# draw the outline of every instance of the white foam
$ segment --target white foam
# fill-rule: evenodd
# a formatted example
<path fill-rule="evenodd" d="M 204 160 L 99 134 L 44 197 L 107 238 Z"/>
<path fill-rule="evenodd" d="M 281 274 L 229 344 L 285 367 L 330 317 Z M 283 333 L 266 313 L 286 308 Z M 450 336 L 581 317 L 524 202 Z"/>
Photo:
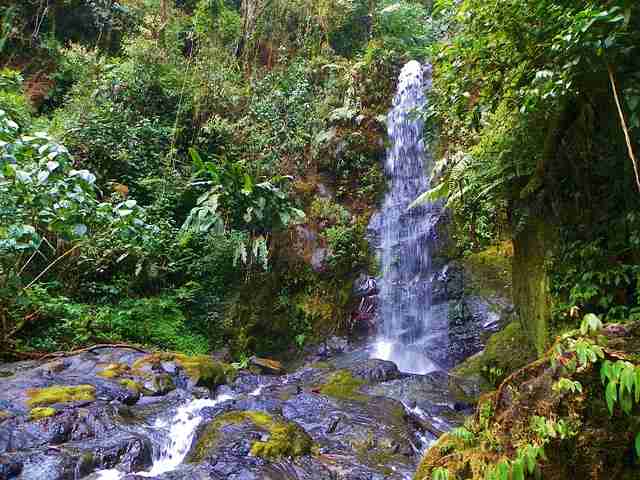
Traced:
<path fill-rule="evenodd" d="M 156 455 L 151 468 L 147 471 L 135 472 L 137 476 L 152 477 L 175 470 L 184 460 L 193 441 L 197 428 L 202 421 L 201 410 L 207 407 L 213 407 L 234 397 L 227 395 L 221 395 L 214 399 L 195 399 L 186 404 L 179 407 L 171 421 L 161 420 L 156 422 L 155 427 L 167 429 L 166 440 L 160 452 Z M 115 469 L 97 471 L 96 480 L 119 480 L 125 476 L 125 472 Z"/>

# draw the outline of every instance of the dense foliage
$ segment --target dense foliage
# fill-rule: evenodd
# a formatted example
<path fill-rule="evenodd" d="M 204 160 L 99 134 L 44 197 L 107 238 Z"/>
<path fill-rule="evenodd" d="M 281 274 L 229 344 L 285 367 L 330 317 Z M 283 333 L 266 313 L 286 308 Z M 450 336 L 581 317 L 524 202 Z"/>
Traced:
<path fill-rule="evenodd" d="M 384 115 L 388 109 L 398 67 L 409 58 L 424 55 L 431 31 L 425 7 L 415 2 L 346 1 L 337 8 L 330 2 L 315 1 L 137 0 L 67 0 L 63 2 L 4 2 L 0 8 L 0 50 L 3 69 L 0 75 L 2 173 L 0 177 L 0 343 L 4 353 L 18 355 L 73 348 L 91 343 L 128 341 L 166 349 L 203 353 L 227 344 L 235 357 L 278 353 L 348 327 L 352 281 L 373 266 L 364 237 L 367 221 L 384 186 L 379 162 L 384 151 Z"/>
<path fill-rule="evenodd" d="M 473 422 L 440 442 L 425 458 L 426 469 L 417 478 L 484 478 L 489 479 L 564 478 L 559 469 L 585 439 L 585 431 L 603 430 L 590 440 L 604 442 L 605 420 L 596 406 L 604 406 L 627 433 L 609 439 L 616 455 L 628 449 L 614 469 L 624 478 L 633 478 L 640 450 L 632 452 L 634 443 L 639 446 L 636 399 L 637 357 L 620 353 L 619 360 L 597 332 L 608 323 L 621 322 L 631 326 L 640 312 L 638 217 L 640 190 L 636 152 L 640 138 L 640 65 L 637 54 L 640 43 L 640 6 L 635 1 L 441 0 L 435 2 L 433 31 L 440 36 L 431 49 L 435 65 L 431 105 L 424 115 L 431 125 L 428 137 L 438 149 L 433 188 L 415 201 L 419 203 L 444 197 L 453 213 L 456 239 L 461 252 L 479 251 L 497 241 L 514 241 L 513 281 L 519 322 L 541 355 L 556 339 L 555 348 L 536 363 L 510 375 L 498 389 L 496 401 L 482 403 Z M 519 387 L 541 384 L 534 371 L 552 356 L 552 379 L 561 376 L 553 390 L 533 399 Z M 600 478 L 597 453 L 585 461 L 584 478 Z M 595 365 L 600 372 L 603 385 L 584 385 L 579 383 Z M 521 413 L 507 401 L 500 407 L 502 392 L 510 392 L 514 404 L 531 402 L 531 409 Z M 557 408 L 549 408 L 560 393 L 573 399 Z M 570 404 L 590 406 L 586 412 Z M 574 330 L 583 317 L 581 332 Z M 549 452 L 550 444 L 561 453 Z"/>
<path fill-rule="evenodd" d="M 438 124 L 441 183 L 422 198 L 447 197 L 459 220 L 459 240 L 463 248 L 479 248 L 501 237 L 517 237 L 538 222 L 557 227 L 551 270 L 558 322 L 573 307 L 617 320 L 637 315 L 639 302 L 637 285 L 639 187 L 637 183 L 635 150 L 640 136 L 638 84 L 640 69 L 636 54 L 640 38 L 640 11 L 636 2 L 621 0 L 613 2 L 562 2 L 466 0 L 460 4 L 443 0 L 437 3 L 438 23 L 446 37 L 433 48 L 437 64 L 432 107 L 426 115 Z"/>

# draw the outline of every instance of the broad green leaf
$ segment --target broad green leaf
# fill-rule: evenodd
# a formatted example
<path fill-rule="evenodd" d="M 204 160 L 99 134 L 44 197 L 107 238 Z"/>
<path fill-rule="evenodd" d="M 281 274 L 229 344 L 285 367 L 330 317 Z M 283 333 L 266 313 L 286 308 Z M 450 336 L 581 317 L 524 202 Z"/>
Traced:
<path fill-rule="evenodd" d="M 511 480 L 525 480 L 525 474 L 524 470 L 523 459 L 517 459 L 512 463 Z"/>
<path fill-rule="evenodd" d="M 621 393 L 625 388 L 632 395 L 635 383 L 635 367 L 629 363 L 624 369 L 621 374 L 620 380 L 621 386 Z"/>
<path fill-rule="evenodd" d="M 616 400 L 617 402 L 618 395 L 617 384 L 611 380 L 607 385 L 605 392 L 605 397 L 607 405 L 610 415 L 613 415 L 613 411 Z"/>
<path fill-rule="evenodd" d="M 502 460 L 498 465 L 498 476 L 499 480 L 509 480 L 509 475 L 510 471 L 509 464 L 507 460 Z"/>

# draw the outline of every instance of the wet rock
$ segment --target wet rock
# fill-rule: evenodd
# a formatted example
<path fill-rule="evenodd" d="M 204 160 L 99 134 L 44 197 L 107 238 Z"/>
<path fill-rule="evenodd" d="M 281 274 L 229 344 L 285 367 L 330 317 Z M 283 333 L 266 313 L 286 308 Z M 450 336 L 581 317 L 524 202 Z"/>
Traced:
<path fill-rule="evenodd" d="M 92 456 L 92 463 L 96 466 L 102 469 L 107 469 L 117 467 L 121 470 L 127 472 L 141 471 L 151 466 L 152 460 L 152 449 L 150 441 L 142 437 L 134 436 L 119 438 L 103 441 L 94 448 L 88 450 L 86 454 Z"/>
<path fill-rule="evenodd" d="M 320 358 L 326 358 L 335 356 L 348 350 L 348 339 L 341 337 L 333 336 L 324 340 L 321 344 L 317 346 L 315 354 Z"/>
<path fill-rule="evenodd" d="M 21 472 L 23 468 L 23 464 L 18 461 L 12 460 L 6 457 L 0 457 L 0 480 L 8 480 L 16 478 Z"/>
<path fill-rule="evenodd" d="M 145 389 L 145 393 L 150 395 L 157 396 L 165 395 L 176 388 L 173 380 L 171 376 L 167 374 L 159 374 L 152 377 L 152 378 L 144 382 L 143 387 Z"/>
<path fill-rule="evenodd" d="M 385 382 L 389 380 L 400 378 L 401 374 L 396 364 L 390 361 L 375 359 L 370 359 L 362 363 L 354 366 L 349 369 L 353 376 L 362 379 L 369 383 Z"/>

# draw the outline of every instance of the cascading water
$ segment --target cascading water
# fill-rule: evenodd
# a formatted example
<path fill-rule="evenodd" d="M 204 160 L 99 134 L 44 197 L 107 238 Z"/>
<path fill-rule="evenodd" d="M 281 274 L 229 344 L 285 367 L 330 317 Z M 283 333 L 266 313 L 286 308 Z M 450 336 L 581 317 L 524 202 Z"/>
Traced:
<path fill-rule="evenodd" d="M 198 426 L 202 421 L 201 410 L 207 407 L 213 407 L 225 401 L 234 398 L 228 395 L 221 395 L 214 399 L 195 399 L 177 409 L 175 416 L 170 421 L 164 420 L 158 420 L 154 426 L 155 429 L 166 429 L 167 433 L 165 442 L 160 451 L 155 456 L 153 464 L 149 471 L 134 473 L 138 476 L 147 477 L 154 477 L 175 470 L 184 460 L 190 448 Z M 115 469 L 98 471 L 96 480 L 118 480 L 125 476 L 125 472 Z"/>
<path fill-rule="evenodd" d="M 372 229 L 379 232 L 378 247 L 382 268 L 378 313 L 380 324 L 372 357 L 394 361 L 403 372 L 423 374 L 436 369 L 435 365 L 428 359 L 432 278 L 430 246 L 435 224 L 440 216 L 441 210 L 438 205 L 430 204 L 409 209 L 410 204 L 428 188 L 428 172 L 431 168 L 431 157 L 425 149 L 422 138 L 423 122 L 415 113 L 426 106 L 425 89 L 430 86 L 430 70 L 414 60 L 404 66 L 400 74 L 398 89 L 387 121 L 388 133 L 391 144 L 387 151 L 385 170 L 389 186 L 382 208 L 375 221 L 377 225 Z"/>

